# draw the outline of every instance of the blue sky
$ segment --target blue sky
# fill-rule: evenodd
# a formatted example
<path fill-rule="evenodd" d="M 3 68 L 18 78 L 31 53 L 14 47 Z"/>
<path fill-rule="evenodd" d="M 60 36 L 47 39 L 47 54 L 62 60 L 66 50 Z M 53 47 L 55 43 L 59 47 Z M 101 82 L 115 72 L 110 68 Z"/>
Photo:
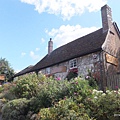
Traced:
<path fill-rule="evenodd" d="M 114 20 L 117 24 L 119 28 L 120 24 L 120 0 L 0 0 L 0 57 L 5 58 L 10 62 L 12 68 L 17 72 L 21 70 L 30 65 L 34 65 L 35 64 L 42 58 L 47 54 L 47 48 L 49 39 L 52 38 L 54 45 L 54 49 L 71 41 L 77 38 L 87 34 L 101 27 L 102 27 L 101 16 L 100 7 L 106 4 L 108 4 L 111 8 L 112 10 L 113 22 Z"/>

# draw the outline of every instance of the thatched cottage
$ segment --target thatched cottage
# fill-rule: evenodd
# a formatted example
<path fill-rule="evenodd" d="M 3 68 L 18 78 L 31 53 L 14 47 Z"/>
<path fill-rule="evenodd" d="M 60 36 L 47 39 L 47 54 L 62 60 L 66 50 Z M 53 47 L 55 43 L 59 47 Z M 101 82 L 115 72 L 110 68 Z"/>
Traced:
<path fill-rule="evenodd" d="M 55 77 L 59 77 L 63 79 L 68 75 L 69 71 L 73 70 L 77 70 L 78 75 L 83 75 L 81 76 L 86 77 L 88 74 L 88 70 L 91 71 L 92 75 L 99 81 L 99 85 L 103 90 L 106 86 L 113 89 L 114 89 L 116 85 L 120 87 L 120 32 L 116 23 L 112 21 L 112 13 L 111 8 L 107 5 L 106 5 L 101 8 L 102 24 L 102 28 L 99 29 L 91 33 L 77 39 L 54 50 L 53 49 L 53 42 L 51 38 L 48 44 L 48 54 L 42 59 L 34 66 L 25 73 L 36 71 L 34 72 L 39 73 L 41 70 L 41 72 L 46 75 L 54 75 Z"/>

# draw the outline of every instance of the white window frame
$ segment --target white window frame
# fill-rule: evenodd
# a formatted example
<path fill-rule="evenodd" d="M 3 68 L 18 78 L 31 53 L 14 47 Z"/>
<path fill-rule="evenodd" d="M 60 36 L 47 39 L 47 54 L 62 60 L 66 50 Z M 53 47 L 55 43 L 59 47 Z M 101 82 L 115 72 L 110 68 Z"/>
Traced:
<path fill-rule="evenodd" d="M 69 67 L 70 69 L 75 68 L 77 68 L 77 59 L 73 59 L 69 61 Z"/>

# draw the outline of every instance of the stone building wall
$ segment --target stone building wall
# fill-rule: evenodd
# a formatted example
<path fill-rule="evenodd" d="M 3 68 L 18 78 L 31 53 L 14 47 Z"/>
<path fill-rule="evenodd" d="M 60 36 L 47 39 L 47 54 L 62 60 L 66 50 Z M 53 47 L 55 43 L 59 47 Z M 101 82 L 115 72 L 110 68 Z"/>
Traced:
<path fill-rule="evenodd" d="M 97 53 L 93 53 L 82 57 L 77 58 L 78 60 L 78 74 L 84 77 L 86 77 L 87 76 L 89 71 L 93 73 L 100 71 L 99 68 L 100 70 L 99 66 L 100 56 L 100 52 L 95 52 Z"/>
<path fill-rule="evenodd" d="M 85 78 L 88 74 L 88 71 L 93 72 L 91 73 L 95 73 L 93 75 L 98 79 L 100 79 L 100 64 L 101 52 L 98 52 L 94 53 L 80 57 L 74 59 L 78 60 L 77 61 L 77 67 L 75 68 L 78 68 L 78 76 L 81 76 Z M 53 76 L 57 78 L 58 77 L 62 79 L 65 79 L 70 69 L 69 62 L 71 61 L 66 61 L 68 62 L 64 62 L 53 66 L 45 69 L 41 70 L 42 73 L 48 75 L 55 75 Z M 49 72 L 46 71 L 49 69 Z"/>

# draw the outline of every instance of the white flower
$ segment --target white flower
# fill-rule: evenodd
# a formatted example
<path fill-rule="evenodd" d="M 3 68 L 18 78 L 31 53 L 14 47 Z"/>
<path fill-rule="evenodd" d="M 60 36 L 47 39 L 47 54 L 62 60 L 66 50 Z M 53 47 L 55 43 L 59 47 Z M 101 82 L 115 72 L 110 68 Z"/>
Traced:
<path fill-rule="evenodd" d="M 92 93 L 94 94 L 98 92 L 96 89 L 95 90 L 94 88 Z"/>
<path fill-rule="evenodd" d="M 116 90 L 112 91 L 115 93 L 116 93 Z"/>
<path fill-rule="evenodd" d="M 111 90 L 106 90 L 106 93 L 109 93 L 110 91 Z"/>
<path fill-rule="evenodd" d="M 111 92 L 107 93 L 110 95 L 113 93 Z"/>
<path fill-rule="evenodd" d="M 102 96 L 105 96 L 107 94 L 103 93 Z"/>
<path fill-rule="evenodd" d="M 101 91 L 100 89 L 99 93 L 103 93 L 102 89 Z"/>
<path fill-rule="evenodd" d="M 93 97 L 96 99 L 97 99 L 97 96 Z"/>

